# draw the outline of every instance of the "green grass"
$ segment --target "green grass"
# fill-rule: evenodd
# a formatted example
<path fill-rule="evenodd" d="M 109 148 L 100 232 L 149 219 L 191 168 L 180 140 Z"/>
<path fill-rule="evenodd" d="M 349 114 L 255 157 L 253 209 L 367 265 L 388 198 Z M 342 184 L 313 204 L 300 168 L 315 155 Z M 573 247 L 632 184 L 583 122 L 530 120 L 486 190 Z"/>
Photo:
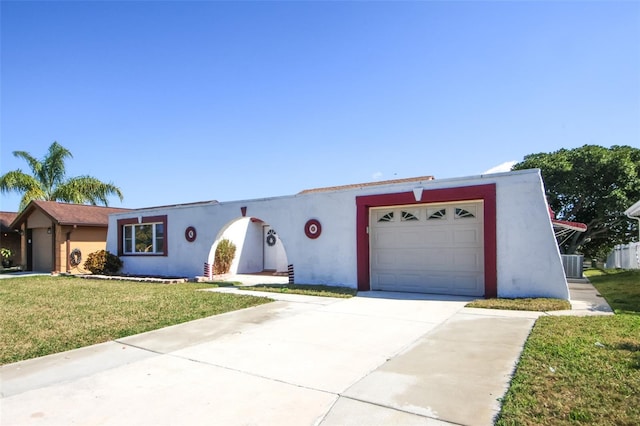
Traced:
<path fill-rule="evenodd" d="M 497 425 L 640 425 L 640 314 L 640 271 L 602 271 L 590 273 L 589 279 L 617 313 L 613 316 L 590 316 L 584 317 L 562 316 L 546 316 L 538 319 L 526 343 L 515 373 L 504 399 Z"/>
<path fill-rule="evenodd" d="M 196 290 L 212 287 L 207 284 L 157 284 L 120 281 L 95 280 L 66 277 L 39 276 L 35 277 L 0 279 L 0 365 L 59 352 L 107 341 L 192 320 L 270 302 L 266 298 L 201 291 Z"/>
<path fill-rule="evenodd" d="M 571 310 L 571 303 L 565 300 L 548 298 L 525 298 L 517 299 L 495 298 L 493 299 L 481 299 L 475 300 L 467 304 L 466 307 L 478 308 L 511 310 L 534 311 L 544 312 L 562 310 Z"/>
<path fill-rule="evenodd" d="M 631 314 L 640 315 L 640 271 L 611 270 L 613 271 L 601 271 L 600 273 L 590 276 L 589 280 L 607 301 L 616 314 Z"/>
<path fill-rule="evenodd" d="M 354 296 L 358 293 L 356 289 L 336 286 L 316 285 L 279 284 L 257 284 L 259 285 L 247 286 L 240 286 L 237 288 L 244 290 L 263 291 L 270 292 L 296 294 L 327 297 L 349 298 Z"/>

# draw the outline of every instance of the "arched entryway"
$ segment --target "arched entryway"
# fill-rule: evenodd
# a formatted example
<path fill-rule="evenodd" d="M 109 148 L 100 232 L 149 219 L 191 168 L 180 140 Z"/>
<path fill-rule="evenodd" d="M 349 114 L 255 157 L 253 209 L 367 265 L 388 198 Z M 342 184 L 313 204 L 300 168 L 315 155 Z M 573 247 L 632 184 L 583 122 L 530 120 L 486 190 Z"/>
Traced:
<path fill-rule="evenodd" d="M 251 217 L 239 217 L 225 225 L 218 234 L 210 249 L 207 261 L 212 273 L 214 269 L 215 252 L 220 241 L 226 238 L 236 246 L 235 256 L 229 274 L 250 274 L 261 273 L 286 274 L 288 264 L 285 246 L 275 229 L 262 219 Z"/>

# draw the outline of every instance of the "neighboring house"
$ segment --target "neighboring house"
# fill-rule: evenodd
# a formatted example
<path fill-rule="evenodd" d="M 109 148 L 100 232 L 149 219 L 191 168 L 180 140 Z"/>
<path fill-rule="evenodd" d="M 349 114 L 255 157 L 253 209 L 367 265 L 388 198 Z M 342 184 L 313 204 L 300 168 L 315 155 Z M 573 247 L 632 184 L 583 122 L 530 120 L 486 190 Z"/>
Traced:
<path fill-rule="evenodd" d="M 549 297 L 569 299 L 568 287 L 545 196 L 542 178 L 538 169 L 452 179 L 436 180 L 430 176 L 308 190 L 289 196 L 230 202 L 215 201 L 169 206 L 144 208 L 110 215 L 106 249 L 122 257 L 124 273 L 169 276 L 210 276 L 217 242 L 228 237 L 238 247 L 231 273 L 252 273 L 265 270 L 286 271 L 290 266 L 296 283 L 338 285 L 356 288 L 361 291 L 380 290 L 433 293 L 479 297 Z"/>
<path fill-rule="evenodd" d="M 639 229 L 638 242 L 630 242 L 624 245 L 616 245 L 608 256 L 604 266 L 608 268 L 633 269 L 640 269 L 640 201 L 638 201 L 624 212 L 626 216 L 630 219 L 639 221 L 638 226 Z"/>
<path fill-rule="evenodd" d="M 638 238 L 640 242 L 640 200 L 634 204 L 624 212 L 627 217 L 638 221 L 638 229 L 639 233 Z"/>
<path fill-rule="evenodd" d="M 87 255 L 93 252 L 105 249 L 109 214 L 130 211 L 126 209 L 74 204 L 68 204 L 51 201 L 42 201 L 38 200 L 30 202 L 26 208 L 18 214 L 11 224 L 11 228 L 18 230 L 22 237 L 21 245 L 23 269 L 30 271 L 49 272 L 80 273 L 87 272 L 82 268 Z"/>
<path fill-rule="evenodd" d="M 17 213 L 13 212 L 0 212 L 0 248 L 5 248 L 11 250 L 12 254 L 8 259 L 14 267 L 21 264 L 21 252 L 20 245 L 21 237 L 18 231 L 9 227 L 13 221 L 17 216 Z"/>

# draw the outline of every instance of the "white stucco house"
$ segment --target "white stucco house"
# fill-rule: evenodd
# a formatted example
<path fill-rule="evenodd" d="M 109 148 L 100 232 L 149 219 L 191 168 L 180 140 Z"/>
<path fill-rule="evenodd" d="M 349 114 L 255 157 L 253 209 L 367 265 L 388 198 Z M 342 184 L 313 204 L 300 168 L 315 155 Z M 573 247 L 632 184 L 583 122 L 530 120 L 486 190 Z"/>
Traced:
<path fill-rule="evenodd" d="M 265 270 L 284 271 L 292 264 L 296 283 L 338 285 L 356 288 L 360 291 L 377 290 L 415 292 L 486 297 L 548 297 L 569 299 L 569 292 L 544 192 L 542 177 L 538 169 L 438 180 L 429 176 L 308 190 L 290 196 L 227 202 L 214 201 L 139 209 L 110 215 L 106 249 L 121 256 L 124 274 L 196 277 L 210 274 L 217 242 L 224 237 L 232 240 L 238 247 L 231 273 L 251 273 Z"/>

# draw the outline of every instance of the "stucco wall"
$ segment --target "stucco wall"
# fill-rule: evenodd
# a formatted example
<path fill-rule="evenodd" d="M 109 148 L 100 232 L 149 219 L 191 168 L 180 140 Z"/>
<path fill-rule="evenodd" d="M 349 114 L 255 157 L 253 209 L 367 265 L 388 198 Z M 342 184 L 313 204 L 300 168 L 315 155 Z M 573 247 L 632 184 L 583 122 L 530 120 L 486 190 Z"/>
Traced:
<path fill-rule="evenodd" d="M 504 184 L 497 185 L 497 260 L 498 296 L 510 298 L 515 297 L 548 297 L 568 299 L 569 294 L 561 258 L 549 216 L 542 180 L 538 173 L 510 173 L 503 177 Z"/>
<path fill-rule="evenodd" d="M 300 194 L 284 197 L 217 203 L 208 203 L 139 210 L 134 212 L 115 214 L 110 217 L 107 245 L 108 251 L 117 252 L 117 219 L 141 216 L 167 215 L 168 256 L 123 256 L 124 272 L 164 275 L 203 276 L 203 266 L 212 256 L 212 246 L 235 221 L 241 217 L 241 208 L 245 206 L 247 217 L 257 217 L 276 230 L 286 252 L 288 262 L 294 265 L 296 282 L 310 284 L 329 284 L 356 287 L 357 280 L 356 225 L 356 196 L 412 191 L 416 186 L 426 190 L 494 183 L 496 187 L 497 232 L 497 275 L 498 297 L 538 296 L 568 298 L 568 291 L 559 253 L 549 218 L 539 169 L 472 177 L 379 185 L 327 192 Z M 318 219 L 323 231 L 317 240 L 305 236 L 304 226 L 309 219 Z M 193 242 L 186 241 L 184 233 L 187 226 L 194 226 L 197 230 L 197 239 Z"/>
<path fill-rule="evenodd" d="M 83 266 L 89 254 L 106 248 L 107 228 L 99 227 L 80 227 L 74 228 L 70 226 L 63 227 L 58 227 L 57 238 L 57 248 L 56 253 L 59 272 L 68 272 L 74 274 L 89 272 Z M 79 249 L 81 253 L 81 261 L 80 265 L 74 267 L 70 263 L 68 254 L 75 249 Z M 68 234 L 69 242 L 67 248 L 67 233 L 71 232 Z"/>
<path fill-rule="evenodd" d="M 229 226 L 222 236 L 222 238 L 227 238 L 235 244 L 236 248 L 236 254 L 230 269 L 230 273 L 243 273 L 258 272 L 262 270 L 262 255 L 261 244 L 262 226 L 258 223 L 252 223 L 250 219 L 245 217 L 236 221 Z"/>

